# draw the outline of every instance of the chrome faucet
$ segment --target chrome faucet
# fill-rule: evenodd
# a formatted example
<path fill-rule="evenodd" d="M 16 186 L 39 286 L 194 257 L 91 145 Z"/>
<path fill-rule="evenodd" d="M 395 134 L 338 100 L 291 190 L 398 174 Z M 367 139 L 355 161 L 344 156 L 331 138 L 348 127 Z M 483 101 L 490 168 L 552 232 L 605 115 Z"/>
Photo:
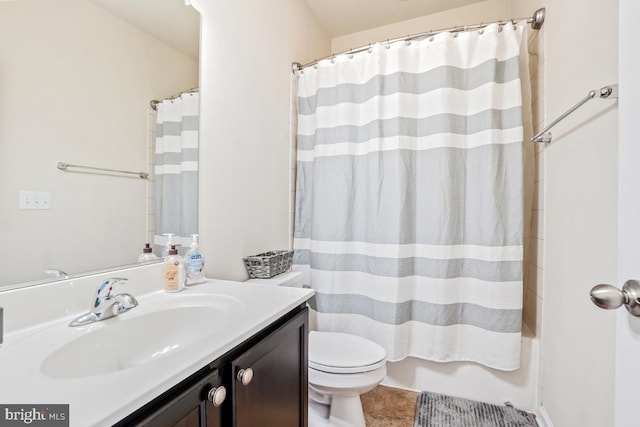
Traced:
<path fill-rule="evenodd" d="M 130 294 L 124 293 L 112 295 L 113 286 L 116 284 L 123 284 L 129 279 L 113 277 L 106 280 L 97 287 L 91 310 L 70 322 L 71 327 L 80 326 L 99 321 L 115 316 L 130 310 L 138 305 L 137 300 Z"/>

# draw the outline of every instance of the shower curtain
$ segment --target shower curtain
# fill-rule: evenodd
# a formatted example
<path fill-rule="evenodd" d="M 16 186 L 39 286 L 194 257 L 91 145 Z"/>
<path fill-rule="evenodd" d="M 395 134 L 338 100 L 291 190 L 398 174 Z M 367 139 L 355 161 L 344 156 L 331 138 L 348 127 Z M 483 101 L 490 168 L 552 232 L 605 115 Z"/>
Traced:
<path fill-rule="evenodd" d="M 190 235 L 198 233 L 198 135 L 199 113 L 199 94 L 195 92 L 187 92 L 174 99 L 165 100 L 157 105 L 155 157 L 155 210 L 154 253 L 160 257 L 167 238 L 162 234 L 169 233 L 174 234 L 173 243 L 181 245 L 181 253 L 188 249 L 191 240 Z"/>
<path fill-rule="evenodd" d="M 439 34 L 421 41 L 392 44 L 381 43 L 360 54 L 340 56 L 304 70 L 298 81 L 297 171 L 294 240 L 296 269 L 308 269 L 315 294 L 315 316 L 318 330 L 355 333 L 385 346 L 390 362 L 412 356 L 435 361 L 474 361 L 499 370 L 517 370 L 520 358 L 523 264 L 523 113 L 519 57 L 524 25 L 492 25 L 481 31 Z"/>

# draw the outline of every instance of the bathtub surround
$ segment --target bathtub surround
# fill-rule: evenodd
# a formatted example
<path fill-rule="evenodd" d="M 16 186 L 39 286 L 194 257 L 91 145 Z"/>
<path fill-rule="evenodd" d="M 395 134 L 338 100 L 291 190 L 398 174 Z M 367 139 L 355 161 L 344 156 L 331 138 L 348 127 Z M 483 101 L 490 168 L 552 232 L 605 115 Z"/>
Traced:
<path fill-rule="evenodd" d="M 298 135 L 295 240 L 295 264 L 311 269 L 311 285 L 316 291 L 319 329 L 353 333 L 383 344 L 392 362 L 411 356 L 443 362 L 460 360 L 473 361 L 501 370 L 513 370 L 519 367 L 522 296 L 523 200 L 523 115 L 519 60 L 524 24 L 503 26 L 491 24 L 482 31 L 438 34 L 431 39 L 391 45 L 380 43 L 367 52 L 320 62 L 300 75 L 298 85 Z"/>
<path fill-rule="evenodd" d="M 190 236 L 198 233 L 198 176 L 199 136 L 199 92 L 186 92 L 175 98 L 162 101 L 157 106 L 155 157 L 154 175 L 155 179 L 155 220 L 154 251 L 157 256 L 161 256 L 166 240 L 164 233 L 173 233 L 172 243 L 181 245 L 180 253 L 185 253 L 191 242 Z"/>

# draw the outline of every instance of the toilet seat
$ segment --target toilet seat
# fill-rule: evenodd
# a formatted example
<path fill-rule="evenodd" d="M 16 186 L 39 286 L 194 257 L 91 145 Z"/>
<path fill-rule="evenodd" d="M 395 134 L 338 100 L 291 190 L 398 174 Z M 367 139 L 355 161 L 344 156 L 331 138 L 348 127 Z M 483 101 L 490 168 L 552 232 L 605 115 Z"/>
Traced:
<path fill-rule="evenodd" d="M 370 372 L 380 368 L 386 364 L 386 352 L 383 347 L 363 337 L 343 333 L 310 331 L 309 336 L 309 368 L 324 372 L 341 374 Z"/>

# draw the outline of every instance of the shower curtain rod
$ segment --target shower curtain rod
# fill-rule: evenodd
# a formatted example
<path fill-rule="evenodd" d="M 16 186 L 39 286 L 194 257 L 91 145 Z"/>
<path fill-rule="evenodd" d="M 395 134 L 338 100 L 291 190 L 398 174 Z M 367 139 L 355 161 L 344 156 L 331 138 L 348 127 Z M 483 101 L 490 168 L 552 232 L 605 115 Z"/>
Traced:
<path fill-rule="evenodd" d="M 151 100 L 150 102 L 150 106 L 153 110 L 157 110 L 157 105 L 166 100 L 172 100 L 177 98 L 184 94 L 189 93 L 194 93 L 198 91 L 200 89 L 197 87 L 195 87 L 177 94 L 169 97 L 162 100 Z"/>
<path fill-rule="evenodd" d="M 484 28 L 491 23 L 481 23 L 479 24 L 452 27 L 425 32 L 406 36 L 401 38 L 389 39 L 383 42 L 389 44 L 405 41 L 409 41 L 433 36 L 439 33 L 446 32 L 453 32 L 455 33 Z M 320 61 L 326 59 L 333 59 L 337 56 L 348 54 L 349 55 L 366 51 L 371 48 L 371 43 L 369 45 L 341 52 L 336 54 L 332 54 L 324 58 L 318 59 L 306 64 L 301 64 L 297 62 L 292 62 L 292 72 L 302 71 L 310 66 L 314 66 Z M 526 20 L 527 24 L 531 24 L 534 30 L 539 30 L 542 26 L 545 20 L 546 8 L 540 8 L 529 18 L 516 18 L 506 21 L 498 21 L 493 23 L 504 25 L 510 22 L 514 23 Z"/>

